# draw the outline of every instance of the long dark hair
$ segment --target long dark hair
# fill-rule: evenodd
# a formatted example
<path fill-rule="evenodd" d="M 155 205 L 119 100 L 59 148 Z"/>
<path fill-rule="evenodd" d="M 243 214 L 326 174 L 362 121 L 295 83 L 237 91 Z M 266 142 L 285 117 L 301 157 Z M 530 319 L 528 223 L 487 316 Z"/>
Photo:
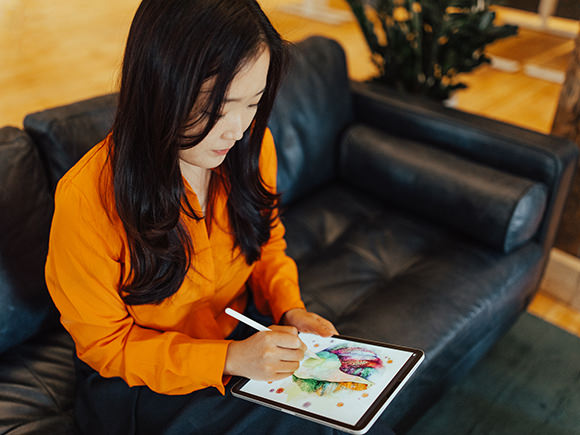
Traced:
<path fill-rule="evenodd" d="M 116 209 L 127 234 L 131 262 L 128 277 L 121 280 L 119 292 L 126 304 L 133 305 L 159 303 L 180 289 L 196 249 L 180 217 L 183 213 L 200 220 L 187 200 L 179 165 L 179 150 L 197 145 L 206 137 L 218 120 L 229 85 L 239 70 L 265 48 L 269 49 L 270 59 L 266 88 L 251 126 L 228 154 L 220 169 L 221 181 L 214 170 L 210 183 L 210 203 L 217 182 L 224 182 L 228 192 L 227 207 L 235 243 L 249 265 L 260 258 L 261 247 L 269 238 L 278 196 L 267 190 L 259 173 L 258 162 L 261 145 L 273 103 L 287 60 L 287 42 L 283 41 L 255 0 L 143 0 L 135 15 L 128 38 L 123 65 L 118 107 L 112 130 L 111 159 Z M 203 83 L 209 79 L 214 80 L 212 90 L 199 116 L 190 117 Z M 185 131 L 196 124 L 202 132 L 194 136 L 186 136 Z"/>

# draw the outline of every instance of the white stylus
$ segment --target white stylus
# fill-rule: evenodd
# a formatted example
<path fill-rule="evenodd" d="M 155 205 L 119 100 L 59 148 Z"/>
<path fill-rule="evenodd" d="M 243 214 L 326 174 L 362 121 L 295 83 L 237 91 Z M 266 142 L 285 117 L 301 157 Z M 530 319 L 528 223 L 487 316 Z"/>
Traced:
<path fill-rule="evenodd" d="M 264 326 L 259 323 L 236 311 L 230 308 L 226 308 L 225 313 L 235 318 L 241 322 L 259 331 L 271 331 L 271 329 Z M 306 348 L 305 355 L 306 357 L 317 359 L 321 358 L 313 352 Z"/>

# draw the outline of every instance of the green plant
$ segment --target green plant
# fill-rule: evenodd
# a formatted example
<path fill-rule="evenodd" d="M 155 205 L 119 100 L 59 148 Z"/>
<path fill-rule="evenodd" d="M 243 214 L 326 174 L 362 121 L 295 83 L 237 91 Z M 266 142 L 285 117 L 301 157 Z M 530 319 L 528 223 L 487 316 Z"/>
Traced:
<path fill-rule="evenodd" d="M 472 70 L 483 63 L 489 63 L 490 59 L 484 53 L 485 46 L 495 40 L 517 34 L 517 27 L 510 25 L 494 26 L 495 13 L 489 9 L 489 0 L 374 0 L 372 5 L 364 5 L 370 1 L 358 0 L 347 0 L 360 26 L 371 53 L 373 62 L 379 70 L 379 75 L 372 80 L 406 92 L 422 94 L 438 100 L 443 100 L 449 97 L 452 91 L 468 87 L 463 83 L 458 81 L 457 75 Z"/>

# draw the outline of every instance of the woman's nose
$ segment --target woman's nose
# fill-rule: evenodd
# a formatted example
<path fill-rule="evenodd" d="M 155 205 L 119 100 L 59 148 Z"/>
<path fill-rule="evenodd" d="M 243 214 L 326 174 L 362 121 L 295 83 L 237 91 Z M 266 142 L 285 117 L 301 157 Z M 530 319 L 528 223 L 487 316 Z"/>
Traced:
<path fill-rule="evenodd" d="M 243 135 L 245 129 L 243 125 L 243 121 L 241 115 L 232 115 L 223 134 L 223 138 L 229 140 L 233 140 L 237 141 L 241 139 Z"/>

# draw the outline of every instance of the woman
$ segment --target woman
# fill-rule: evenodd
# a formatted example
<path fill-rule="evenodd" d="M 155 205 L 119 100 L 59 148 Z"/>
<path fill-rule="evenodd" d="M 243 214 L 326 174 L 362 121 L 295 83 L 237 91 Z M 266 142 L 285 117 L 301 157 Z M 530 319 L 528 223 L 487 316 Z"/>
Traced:
<path fill-rule="evenodd" d="M 277 215 L 276 158 L 272 136 L 266 125 L 283 70 L 286 53 L 284 44 L 254 0 L 144 0 L 137 10 L 127 41 L 117 113 L 110 136 L 87 153 L 58 183 L 46 273 L 49 290 L 61 314 L 61 321 L 76 343 L 78 377 L 76 419 L 83 433 L 282 433 L 286 432 L 329 433 L 327 428 L 231 397 L 226 389 L 232 375 L 273 381 L 293 374 L 306 350 L 296 332 L 305 331 L 327 336 L 337 333 L 332 323 L 306 310 L 299 294 L 296 265 L 285 253 L 284 230 Z M 226 306 L 259 318 L 267 313 L 276 324 L 271 332 L 250 332 L 224 313 Z"/>

